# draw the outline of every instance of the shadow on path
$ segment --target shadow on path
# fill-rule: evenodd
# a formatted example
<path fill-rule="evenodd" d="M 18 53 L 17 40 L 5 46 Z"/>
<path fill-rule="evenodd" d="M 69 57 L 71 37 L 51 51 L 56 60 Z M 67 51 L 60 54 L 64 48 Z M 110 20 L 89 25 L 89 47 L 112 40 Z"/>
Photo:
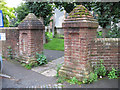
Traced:
<path fill-rule="evenodd" d="M 64 56 L 64 51 L 51 50 L 48 50 L 44 49 L 44 52 L 43 50 L 45 57 L 46 55 L 47 60 L 50 61 L 54 60 L 63 56 Z"/>

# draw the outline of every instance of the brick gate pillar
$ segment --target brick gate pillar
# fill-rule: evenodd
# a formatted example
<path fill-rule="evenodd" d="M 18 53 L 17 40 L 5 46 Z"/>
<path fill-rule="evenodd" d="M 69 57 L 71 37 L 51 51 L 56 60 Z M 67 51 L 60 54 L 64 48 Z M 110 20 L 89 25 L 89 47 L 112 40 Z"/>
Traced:
<path fill-rule="evenodd" d="M 34 57 L 36 53 L 36 52 L 41 53 L 43 50 L 43 31 L 45 28 L 42 22 L 43 21 L 38 20 L 38 19 L 33 13 L 29 13 L 27 17 L 26 15 L 26 18 L 20 23 L 18 27 L 19 31 L 19 55 L 26 58 Z"/>
<path fill-rule="evenodd" d="M 78 80 L 82 81 L 83 78 L 88 78 L 89 73 L 93 70 L 92 69 L 90 65 L 90 61 L 89 56 L 90 51 L 89 51 L 91 43 L 94 39 L 96 36 L 96 30 L 98 26 L 98 22 L 94 19 L 90 12 L 83 6 L 82 5 L 78 5 L 77 7 L 73 9 L 73 10 L 69 15 L 64 21 L 62 25 L 63 25 L 64 33 L 64 44 L 65 52 L 64 50 L 65 55 L 64 60 L 64 64 L 61 68 L 59 72 L 59 73 L 61 76 L 65 76 L 67 78 L 71 78 L 75 76 Z"/>

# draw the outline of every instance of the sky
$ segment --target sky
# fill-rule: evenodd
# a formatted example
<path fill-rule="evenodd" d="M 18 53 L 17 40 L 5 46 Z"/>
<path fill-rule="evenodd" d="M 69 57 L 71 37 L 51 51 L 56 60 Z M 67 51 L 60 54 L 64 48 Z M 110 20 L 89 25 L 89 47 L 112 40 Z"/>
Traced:
<path fill-rule="evenodd" d="M 16 6 L 20 5 L 21 2 L 25 2 L 22 0 L 5 0 L 6 4 L 7 2 L 6 6 L 11 7 L 18 7 Z"/>

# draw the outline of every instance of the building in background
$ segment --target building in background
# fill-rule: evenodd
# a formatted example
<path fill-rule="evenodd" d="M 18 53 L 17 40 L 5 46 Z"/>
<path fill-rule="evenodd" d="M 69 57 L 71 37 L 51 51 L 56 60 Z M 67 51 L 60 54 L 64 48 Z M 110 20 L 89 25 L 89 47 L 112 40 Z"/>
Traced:
<path fill-rule="evenodd" d="M 54 28 L 58 34 L 64 34 L 64 32 L 62 28 L 62 23 L 63 23 L 65 18 L 66 18 L 67 15 L 65 10 L 61 11 L 59 9 L 55 9 L 54 13 L 56 13 L 50 18 L 53 19 L 53 22 L 50 22 L 50 25 L 47 27 L 51 29 L 50 30 L 51 32 L 55 31 L 52 29 Z"/>

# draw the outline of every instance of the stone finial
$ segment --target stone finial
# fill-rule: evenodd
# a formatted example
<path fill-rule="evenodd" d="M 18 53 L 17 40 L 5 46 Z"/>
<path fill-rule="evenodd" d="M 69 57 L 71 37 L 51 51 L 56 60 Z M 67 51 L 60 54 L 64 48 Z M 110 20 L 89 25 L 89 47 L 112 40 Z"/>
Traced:
<path fill-rule="evenodd" d="M 78 5 L 77 7 L 73 9 L 74 10 L 70 12 L 68 18 L 68 19 L 71 18 L 81 18 L 85 17 L 89 18 L 93 18 L 93 17 L 89 11 L 82 5 Z"/>
<path fill-rule="evenodd" d="M 90 12 L 83 6 L 81 5 L 76 6 L 73 10 L 73 12 L 72 10 L 66 19 L 65 19 L 62 25 L 63 28 L 71 27 L 74 28 L 72 27 L 86 28 L 98 28 L 98 23 L 96 19 L 94 19 Z"/>
<path fill-rule="evenodd" d="M 25 20 L 24 18 L 18 26 L 19 29 L 44 29 L 44 25 L 43 25 L 42 21 L 39 20 L 33 13 L 29 13 L 25 18 Z"/>

